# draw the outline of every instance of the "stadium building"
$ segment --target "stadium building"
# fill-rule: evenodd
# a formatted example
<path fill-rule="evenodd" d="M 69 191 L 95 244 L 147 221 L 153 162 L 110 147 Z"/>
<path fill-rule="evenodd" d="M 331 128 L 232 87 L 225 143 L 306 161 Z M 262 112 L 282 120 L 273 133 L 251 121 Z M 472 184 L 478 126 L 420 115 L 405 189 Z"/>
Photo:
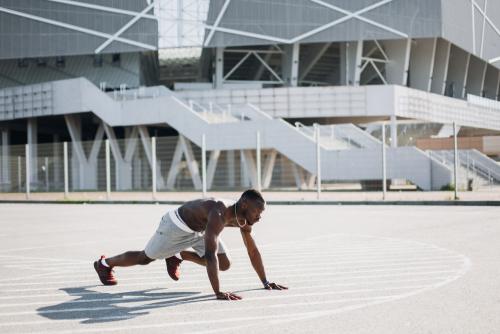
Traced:
<path fill-rule="evenodd" d="M 144 1 L 4 0 L 0 2 L 0 118 L 1 140 L 0 183 L 3 191 L 22 191 L 27 187 L 37 191 L 61 191 L 64 187 L 64 142 L 68 142 L 69 180 L 71 190 L 102 190 L 107 187 L 105 138 L 109 141 L 113 190 L 148 190 L 153 182 L 159 190 L 180 189 L 231 189 L 253 186 L 260 188 L 311 189 L 322 183 L 325 188 L 337 189 L 343 184 L 356 184 L 365 189 L 372 184 L 380 184 L 384 173 L 391 183 L 436 191 L 453 183 L 453 121 L 459 127 L 459 186 L 500 183 L 500 167 L 495 160 L 500 152 L 500 3 L 486 0 L 209 0 Z"/>

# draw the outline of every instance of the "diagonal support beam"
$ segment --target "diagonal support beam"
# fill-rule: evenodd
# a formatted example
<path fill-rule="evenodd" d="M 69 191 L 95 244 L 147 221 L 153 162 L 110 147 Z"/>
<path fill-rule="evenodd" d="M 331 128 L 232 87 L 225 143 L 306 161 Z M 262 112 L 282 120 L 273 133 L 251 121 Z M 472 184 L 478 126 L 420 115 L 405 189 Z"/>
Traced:
<path fill-rule="evenodd" d="M 175 189 L 175 181 L 179 172 L 182 160 L 183 155 L 185 156 L 188 169 L 190 173 L 195 189 L 199 190 L 202 188 L 202 184 L 199 170 L 197 161 L 195 159 L 191 144 L 184 136 L 180 135 L 175 149 L 170 168 L 167 178 L 167 189 Z"/>
<path fill-rule="evenodd" d="M 152 155 L 152 149 L 151 144 L 152 142 L 146 126 L 142 125 L 136 127 L 139 134 L 146 157 L 150 168 L 153 170 L 152 166 L 153 162 Z M 157 158 L 156 167 L 156 175 L 157 185 L 159 189 L 165 189 L 165 181 L 162 175 L 161 170 L 160 162 Z"/>
<path fill-rule="evenodd" d="M 30 19 L 36 21 L 60 27 L 70 30 L 76 31 L 90 35 L 95 36 L 106 38 L 112 38 L 113 36 L 109 34 L 86 28 L 54 20 L 49 19 L 42 17 L 17 11 L 2 7 L 0 7 L 0 11 L 5 13 Z M 116 40 L 123 43 L 151 50 L 157 50 L 157 47 L 152 45 L 147 44 L 120 37 L 116 37 Z"/>
<path fill-rule="evenodd" d="M 272 175 L 276 160 L 277 155 L 277 151 L 276 150 L 272 150 L 267 156 L 265 162 L 264 161 L 263 176 L 263 181 L 262 188 L 267 190 L 270 186 L 272 179 Z"/>
<path fill-rule="evenodd" d="M 137 21 L 145 16 L 147 12 L 154 8 L 155 2 L 154 0 L 153 2 L 128 22 L 120 29 L 114 34 L 106 41 L 97 48 L 96 47 L 95 53 L 98 54 L 110 44 L 114 41 L 128 29 L 137 22 Z"/>
<path fill-rule="evenodd" d="M 219 150 L 215 150 L 210 153 L 209 161 L 207 169 L 207 188 L 209 189 L 212 187 L 216 168 L 217 166 L 218 160 L 220 156 L 221 151 Z"/>
<path fill-rule="evenodd" d="M 211 29 L 209 33 L 205 42 L 205 46 L 208 46 L 215 32 L 215 31 L 218 27 L 231 1 L 232 0 L 226 0 L 214 23 L 213 27 L 206 27 L 210 29 Z"/>
<path fill-rule="evenodd" d="M 250 175 L 249 176 L 251 181 L 251 185 L 254 187 L 258 186 L 257 185 L 257 170 L 256 163 L 251 150 L 244 150 L 243 153 L 243 158 L 246 168 Z"/>

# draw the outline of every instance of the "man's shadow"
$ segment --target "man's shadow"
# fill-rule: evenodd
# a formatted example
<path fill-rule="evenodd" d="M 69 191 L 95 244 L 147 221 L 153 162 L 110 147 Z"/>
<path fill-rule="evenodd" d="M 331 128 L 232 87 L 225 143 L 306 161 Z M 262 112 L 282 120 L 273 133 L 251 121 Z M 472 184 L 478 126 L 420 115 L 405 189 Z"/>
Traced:
<path fill-rule="evenodd" d="M 84 324 L 98 323 L 124 320 L 148 314 L 150 309 L 162 308 L 176 305 L 210 300 L 214 299 L 213 295 L 203 295 L 198 292 L 155 292 L 156 289 L 149 289 L 129 292 L 109 293 L 101 293 L 90 290 L 93 286 L 86 287 L 66 288 L 59 289 L 71 295 L 79 298 L 67 301 L 54 305 L 43 307 L 37 309 L 38 314 L 44 317 L 54 320 L 74 320 L 81 319 Z M 127 306 L 127 302 L 129 304 L 135 306 Z"/>

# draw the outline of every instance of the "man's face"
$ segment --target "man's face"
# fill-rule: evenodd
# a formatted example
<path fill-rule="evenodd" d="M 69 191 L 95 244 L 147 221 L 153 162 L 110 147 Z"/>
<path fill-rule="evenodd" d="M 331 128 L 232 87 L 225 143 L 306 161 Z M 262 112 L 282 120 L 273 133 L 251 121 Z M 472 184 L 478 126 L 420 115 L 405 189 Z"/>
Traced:
<path fill-rule="evenodd" d="M 248 225 L 252 225 L 259 221 L 261 219 L 261 215 L 264 210 L 265 210 L 265 204 L 257 201 L 247 201 L 246 204 L 246 208 L 244 212 L 244 215 Z"/>

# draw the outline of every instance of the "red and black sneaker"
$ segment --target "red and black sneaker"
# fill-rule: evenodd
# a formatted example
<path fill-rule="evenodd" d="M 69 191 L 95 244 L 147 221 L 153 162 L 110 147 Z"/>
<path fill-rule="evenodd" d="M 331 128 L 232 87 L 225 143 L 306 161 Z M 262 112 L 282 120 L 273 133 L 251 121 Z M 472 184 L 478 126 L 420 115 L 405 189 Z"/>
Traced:
<path fill-rule="evenodd" d="M 104 266 L 101 261 L 106 256 L 102 255 L 99 260 L 95 261 L 94 263 L 94 267 L 97 273 L 102 284 L 107 285 L 116 285 L 117 281 L 113 273 L 113 272 L 112 268 Z"/>
<path fill-rule="evenodd" d="M 180 277 L 180 264 L 183 260 L 176 257 L 177 256 L 173 256 L 165 259 L 166 263 L 167 271 L 169 275 L 173 280 L 178 281 Z"/>

